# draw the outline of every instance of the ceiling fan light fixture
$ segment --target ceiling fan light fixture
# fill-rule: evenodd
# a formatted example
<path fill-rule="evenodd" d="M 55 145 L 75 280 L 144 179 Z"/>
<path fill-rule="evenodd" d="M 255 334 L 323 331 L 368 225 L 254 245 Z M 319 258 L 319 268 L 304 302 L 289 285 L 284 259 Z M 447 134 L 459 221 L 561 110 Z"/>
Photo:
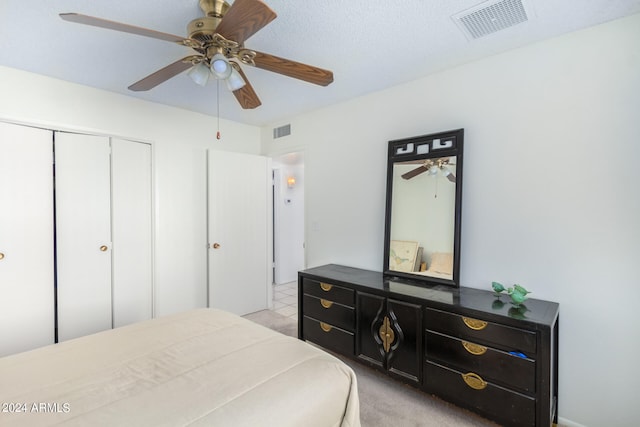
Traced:
<path fill-rule="evenodd" d="M 191 68 L 187 74 L 195 83 L 201 86 L 205 86 L 207 84 L 209 77 L 211 73 L 208 67 L 204 63 L 200 62 Z"/>
<path fill-rule="evenodd" d="M 226 80 L 227 85 L 230 91 L 235 91 L 245 86 L 246 83 L 238 71 L 231 65 L 231 72 L 229 76 Z"/>
<path fill-rule="evenodd" d="M 211 66 L 211 71 L 217 79 L 227 79 L 232 73 L 232 66 L 224 55 L 220 53 L 216 53 L 210 60 Z"/>

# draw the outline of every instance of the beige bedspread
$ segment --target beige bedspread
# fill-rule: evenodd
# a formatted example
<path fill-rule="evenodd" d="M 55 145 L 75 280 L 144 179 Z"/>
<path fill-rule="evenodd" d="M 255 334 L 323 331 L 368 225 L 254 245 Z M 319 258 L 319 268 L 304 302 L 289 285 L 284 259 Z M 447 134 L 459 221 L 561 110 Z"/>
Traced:
<path fill-rule="evenodd" d="M 349 367 L 334 357 L 297 339 L 280 334 L 237 316 L 219 310 L 201 309 L 131 325 L 0 359 L 0 426 L 46 426 L 51 425 L 78 426 L 302 426 L 360 426 L 356 376 Z"/>

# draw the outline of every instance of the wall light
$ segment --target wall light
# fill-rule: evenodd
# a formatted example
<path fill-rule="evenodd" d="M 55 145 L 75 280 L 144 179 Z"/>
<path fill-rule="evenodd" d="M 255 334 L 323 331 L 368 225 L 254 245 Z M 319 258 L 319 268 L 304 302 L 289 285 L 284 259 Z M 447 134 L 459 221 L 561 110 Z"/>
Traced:
<path fill-rule="evenodd" d="M 294 187 L 296 182 L 295 177 L 291 176 L 287 178 L 287 185 L 289 188 L 293 188 Z"/>

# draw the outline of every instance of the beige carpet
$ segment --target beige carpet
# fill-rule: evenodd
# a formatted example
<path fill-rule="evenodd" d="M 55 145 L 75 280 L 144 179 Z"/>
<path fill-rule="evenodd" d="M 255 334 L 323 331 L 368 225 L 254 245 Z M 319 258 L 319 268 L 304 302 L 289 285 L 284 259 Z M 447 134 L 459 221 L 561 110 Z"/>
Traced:
<path fill-rule="evenodd" d="M 420 426 L 457 427 L 498 426 L 496 424 L 468 411 L 457 407 L 409 386 L 399 383 L 372 369 L 347 358 L 336 355 L 351 367 L 357 374 L 361 414 L 361 422 L 363 427 L 401 427 Z M 268 310 L 250 314 L 244 317 L 255 322 L 290 336 L 297 337 L 297 322 L 289 318 Z"/>

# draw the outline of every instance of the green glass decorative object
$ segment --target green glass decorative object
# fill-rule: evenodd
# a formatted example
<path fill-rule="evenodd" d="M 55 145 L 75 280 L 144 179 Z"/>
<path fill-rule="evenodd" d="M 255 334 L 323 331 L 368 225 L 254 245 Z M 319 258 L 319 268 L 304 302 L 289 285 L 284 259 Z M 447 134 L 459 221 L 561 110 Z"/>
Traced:
<path fill-rule="evenodd" d="M 513 291 L 510 295 L 511 298 L 514 304 L 519 305 L 523 303 L 527 298 L 527 296 L 526 295 L 516 291 Z"/>
<path fill-rule="evenodd" d="M 506 292 L 511 298 L 513 304 L 517 306 L 523 303 L 527 299 L 527 295 L 531 292 L 526 289 L 518 284 L 514 284 L 513 287 L 505 288 L 501 283 L 493 281 L 492 284 L 492 288 L 496 294 L 497 297 L 499 298 L 502 292 L 506 291 Z"/>
<path fill-rule="evenodd" d="M 501 283 L 493 281 L 495 282 L 492 282 L 492 287 L 494 291 L 498 294 L 506 290 L 505 289 L 504 287 Z"/>
<path fill-rule="evenodd" d="M 507 292 L 510 296 L 514 304 L 517 306 L 523 303 L 527 298 L 527 296 L 530 292 L 523 287 L 517 284 L 515 284 L 512 289 L 511 287 L 507 289 Z"/>

